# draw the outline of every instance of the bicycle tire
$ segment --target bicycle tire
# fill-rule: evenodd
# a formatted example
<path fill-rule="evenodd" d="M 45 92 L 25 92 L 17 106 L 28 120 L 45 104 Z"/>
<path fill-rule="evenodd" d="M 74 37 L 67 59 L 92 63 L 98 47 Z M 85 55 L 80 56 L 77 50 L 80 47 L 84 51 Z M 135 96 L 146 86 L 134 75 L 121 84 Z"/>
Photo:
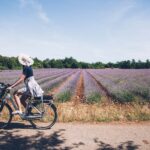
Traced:
<path fill-rule="evenodd" d="M 52 122 L 48 125 L 44 126 L 45 127 L 40 126 L 40 125 L 39 121 L 37 124 L 35 121 L 36 120 L 28 120 L 31 124 L 33 128 L 38 129 L 43 129 L 41 130 L 45 129 L 49 129 L 56 123 L 57 119 L 57 110 L 55 105 L 53 104 L 43 103 L 49 106 L 49 108 L 51 108 L 54 114 L 54 118 Z"/>
<path fill-rule="evenodd" d="M 0 120 L 0 129 L 4 129 L 8 127 L 12 119 L 13 115 L 12 114 L 12 110 L 10 106 L 6 103 L 6 105 L 5 103 L 1 111 L 0 112 L 1 113 L 0 117 L 1 119 L 2 111 L 4 111 L 4 108 L 8 109 L 9 115 L 8 119 L 7 119 L 6 123 L 3 123 L 3 121 L 1 122 Z"/>

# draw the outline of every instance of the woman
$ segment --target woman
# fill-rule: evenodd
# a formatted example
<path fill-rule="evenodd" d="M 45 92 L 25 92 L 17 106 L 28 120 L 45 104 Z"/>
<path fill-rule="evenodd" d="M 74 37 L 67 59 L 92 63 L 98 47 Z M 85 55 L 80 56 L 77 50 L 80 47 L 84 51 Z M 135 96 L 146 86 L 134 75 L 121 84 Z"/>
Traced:
<path fill-rule="evenodd" d="M 41 97 L 43 95 L 43 91 L 36 81 L 35 80 L 33 75 L 33 71 L 31 65 L 33 65 L 34 62 L 32 58 L 27 55 L 23 54 L 22 54 L 18 56 L 18 60 L 21 65 L 23 65 L 23 70 L 22 74 L 17 81 L 8 88 L 9 90 L 13 88 L 19 84 L 24 81 L 25 85 L 25 88 L 22 88 L 18 90 L 14 93 L 14 98 L 17 104 L 19 110 L 13 112 L 12 114 L 22 114 L 22 111 L 21 104 L 22 103 L 25 108 L 26 106 L 25 100 L 30 96 L 28 95 L 35 97 Z M 21 102 L 20 101 L 21 99 Z"/>

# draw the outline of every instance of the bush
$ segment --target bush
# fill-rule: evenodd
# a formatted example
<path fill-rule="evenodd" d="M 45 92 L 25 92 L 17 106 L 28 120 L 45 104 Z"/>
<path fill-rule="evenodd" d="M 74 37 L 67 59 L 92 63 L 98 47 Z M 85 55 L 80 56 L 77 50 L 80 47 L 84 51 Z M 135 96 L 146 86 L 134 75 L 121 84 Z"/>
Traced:
<path fill-rule="evenodd" d="M 150 93 L 148 89 L 144 89 L 142 93 L 141 94 L 142 97 L 147 100 L 150 100 Z"/>
<path fill-rule="evenodd" d="M 127 91 L 123 91 L 123 92 L 116 93 L 112 96 L 114 100 L 121 103 L 132 102 L 134 100 L 134 96 L 131 92 Z"/>
<path fill-rule="evenodd" d="M 2 66 L 0 66 L 0 70 L 3 70 L 8 69 L 6 67 Z"/>
<path fill-rule="evenodd" d="M 144 100 L 149 101 L 150 101 L 150 91 L 148 87 L 139 87 L 133 90 L 134 94 L 139 96 L 143 98 Z"/>
<path fill-rule="evenodd" d="M 88 104 L 89 102 L 91 104 L 100 102 L 101 98 L 101 95 L 98 93 L 91 93 L 87 98 L 86 100 Z"/>
<path fill-rule="evenodd" d="M 69 91 L 65 91 L 67 92 L 60 93 L 57 97 L 56 99 L 60 102 L 65 102 L 71 99 L 71 92 Z"/>

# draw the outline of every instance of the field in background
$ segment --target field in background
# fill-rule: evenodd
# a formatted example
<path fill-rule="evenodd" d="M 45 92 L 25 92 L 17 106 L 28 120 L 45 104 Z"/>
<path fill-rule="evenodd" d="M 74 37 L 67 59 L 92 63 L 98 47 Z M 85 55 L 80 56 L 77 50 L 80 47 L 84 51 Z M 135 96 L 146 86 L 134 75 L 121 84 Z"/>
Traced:
<path fill-rule="evenodd" d="M 34 72 L 35 77 L 38 82 L 47 94 L 54 94 L 55 103 L 57 104 L 59 116 L 59 121 L 67 122 L 70 121 L 116 121 L 123 120 L 121 121 L 142 120 L 150 120 L 150 110 L 149 106 L 150 98 L 150 69 L 141 69 L 137 70 L 133 69 L 96 69 L 35 69 Z M 3 82 L 11 84 L 16 81 L 16 80 L 21 73 L 21 71 L 7 70 L 0 72 L 0 82 Z M 20 85 L 18 88 L 24 85 Z"/>

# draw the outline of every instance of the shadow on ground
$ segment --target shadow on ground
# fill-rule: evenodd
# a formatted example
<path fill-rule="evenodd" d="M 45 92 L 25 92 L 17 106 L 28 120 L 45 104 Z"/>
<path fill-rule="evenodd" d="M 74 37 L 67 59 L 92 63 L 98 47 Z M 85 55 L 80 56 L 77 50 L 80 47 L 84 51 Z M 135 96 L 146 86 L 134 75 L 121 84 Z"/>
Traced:
<path fill-rule="evenodd" d="M 32 125 L 29 124 L 29 125 L 23 123 L 17 122 L 12 122 L 5 130 L 19 129 L 33 129 Z"/>
<path fill-rule="evenodd" d="M 103 142 L 99 140 L 97 139 L 99 138 L 95 138 L 94 141 L 98 146 L 99 147 L 95 150 L 135 150 L 139 149 L 139 147 L 140 145 L 133 144 L 135 143 L 132 141 L 128 141 L 120 143 L 117 147 L 114 148 L 114 147 L 109 144 Z"/>
<path fill-rule="evenodd" d="M 43 150 L 65 150 L 80 149 L 84 149 L 84 147 L 86 144 L 87 143 L 80 142 L 76 143 L 72 143 L 71 146 L 65 146 L 65 142 L 70 139 L 63 138 L 66 130 L 64 129 L 60 129 L 57 131 L 51 133 L 53 134 L 49 135 L 45 135 L 43 131 L 35 130 L 35 132 L 36 134 L 29 136 L 25 136 L 21 135 L 20 130 L 21 129 L 33 129 L 32 126 L 23 124 L 24 123 L 12 123 L 10 127 L 10 128 L 3 130 L 0 131 L 0 150 Z M 97 138 L 96 138 L 92 141 L 97 145 L 94 145 L 98 148 L 94 150 L 135 150 L 139 149 L 140 145 L 136 145 L 133 141 L 128 141 L 120 143 L 118 146 L 114 147 L 112 145 L 105 143 Z M 27 130 L 27 132 L 30 132 L 30 130 Z M 11 130 L 14 129 L 16 130 Z"/>
<path fill-rule="evenodd" d="M 65 129 L 60 129 L 60 130 L 53 132 L 52 135 L 46 136 L 44 135 L 43 131 L 38 131 L 38 129 L 36 134 L 32 136 L 28 136 L 24 137 L 16 134 L 20 132 L 19 130 L 11 131 L 4 130 L 0 131 L 0 150 L 36 150 L 48 150 L 46 149 L 55 150 L 70 150 L 76 148 L 78 149 L 81 145 L 83 145 L 85 144 L 81 142 L 77 143 L 73 143 L 72 146 L 65 146 L 61 145 L 64 144 L 66 140 L 63 136 Z"/>

